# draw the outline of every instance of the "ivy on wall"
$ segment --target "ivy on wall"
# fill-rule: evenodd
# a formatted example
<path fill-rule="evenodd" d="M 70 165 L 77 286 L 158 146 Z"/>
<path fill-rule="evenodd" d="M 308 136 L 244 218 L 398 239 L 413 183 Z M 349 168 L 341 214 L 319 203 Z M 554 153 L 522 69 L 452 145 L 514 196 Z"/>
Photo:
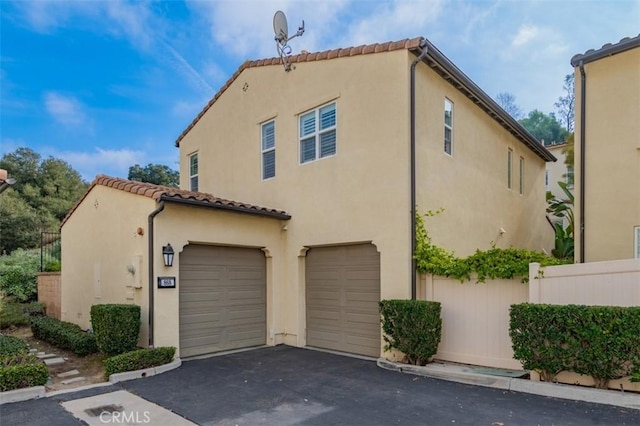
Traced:
<path fill-rule="evenodd" d="M 519 276 L 524 284 L 529 281 L 529 263 L 538 262 L 543 266 L 566 264 L 566 260 L 557 259 L 540 252 L 517 248 L 497 248 L 493 243 L 491 249 L 486 251 L 477 250 L 473 255 L 465 258 L 456 257 L 454 253 L 433 244 L 421 215 L 416 214 L 416 249 L 414 256 L 418 272 L 453 278 L 463 282 L 471 280 L 471 275 L 476 274 L 476 283 L 484 283 L 488 279 L 511 279 Z M 432 217 L 442 213 L 443 209 L 435 211 L 427 211 L 424 217 Z"/>

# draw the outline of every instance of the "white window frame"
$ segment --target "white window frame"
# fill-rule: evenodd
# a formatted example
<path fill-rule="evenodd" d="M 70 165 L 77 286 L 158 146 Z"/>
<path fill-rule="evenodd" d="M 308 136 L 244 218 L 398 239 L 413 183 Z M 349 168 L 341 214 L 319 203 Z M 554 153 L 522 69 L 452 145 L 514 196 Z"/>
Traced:
<path fill-rule="evenodd" d="M 189 162 L 188 161 L 189 173 L 189 187 L 190 191 L 198 191 L 199 187 L 199 163 L 198 152 L 194 152 L 188 156 Z M 195 173 L 193 173 L 193 160 L 195 157 Z M 194 178 L 195 180 L 195 186 L 194 183 Z"/>
<path fill-rule="evenodd" d="M 260 127 L 261 131 L 261 172 L 262 180 L 268 180 L 274 178 L 276 175 L 276 161 L 275 154 L 276 138 L 275 134 L 276 130 L 275 120 L 269 120 L 269 121 L 262 123 Z M 266 175 L 265 160 L 265 156 L 273 151 L 274 160 L 273 175 L 267 176 Z M 274 126 L 273 127 L 273 146 L 266 146 L 267 141 L 265 139 L 265 128 L 270 125 Z"/>
<path fill-rule="evenodd" d="M 337 131 L 338 119 L 337 102 L 332 101 L 300 114 L 298 118 L 298 134 L 299 138 L 298 142 L 299 154 L 299 164 L 306 164 L 325 158 L 331 157 L 337 155 Z M 321 139 L 322 135 L 329 133 L 333 131 L 335 135 L 334 152 L 323 156 L 322 153 Z M 320 110 L 333 105 L 334 111 L 334 125 L 321 129 L 321 123 Z M 307 141 L 312 138 L 314 138 L 315 151 L 313 159 L 304 159 L 303 141 Z M 303 118 L 312 114 L 314 115 L 314 128 L 313 132 L 303 134 Z"/>
<path fill-rule="evenodd" d="M 549 170 L 545 170 L 545 190 L 548 191 L 550 190 L 549 181 Z"/>
<path fill-rule="evenodd" d="M 635 258 L 640 258 L 640 226 L 636 226 L 635 228 L 634 226 L 634 252 Z"/>
<path fill-rule="evenodd" d="M 524 194 L 525 176 L 525 161 L 524 157 L 520 157 L 519 160 L 519 194 L 522 195 Z"/>
<path fill-rule="evenodd" d="M 512 175 L 513 151 L 510 147 L 508 150 L 507 159 L 507 187 L 508 189 L 512 189 Z"/>
<path fill-rule="evenodd" d="M 444 145 L 444 151 L 446 155 L 453 156 L 454 133 L 453 129 L 454 125 L 454 103 L 449 99 L 445 97 L 444 104 L 444 115 L 443 119 L 444 125 L 444 135 L 443 139 Z M 447 113 L 449 107 L 450 113 L 450 123 L 447 123 Z M 449 130 L 450 138 L 448 145 L 447 143 L 447 130 Z"/>

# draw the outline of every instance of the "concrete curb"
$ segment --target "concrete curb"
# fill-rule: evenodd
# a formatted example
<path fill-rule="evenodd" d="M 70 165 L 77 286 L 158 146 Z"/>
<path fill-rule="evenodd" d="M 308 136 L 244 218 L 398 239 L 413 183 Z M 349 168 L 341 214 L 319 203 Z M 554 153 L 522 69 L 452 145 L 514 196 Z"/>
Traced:
<path fill-rule="evenodd" d="M 393 371 L 462 383 L 533 394 L 542 396 L 604 404 L 640 410 L 640 394 L 629 393 L 561 384 L 543 382 L 474 373 L 449 369 L 445 366 L 431 364 L 424 366 L 418 366 L 399 363 L 379 358 L 376 363 L 381 368 Z"/>
<path fill-rule="evenodd" d="M 133 371 L 113 374 L 109 376 L 109 382 L 113 384 L 114 383 L 152 376 L 166 372 L 177 368 L 181 366 L 182 362 L 180 358 L 178 358 L 169 363 L 155 367 Z"/>
<path fill-rule="evenodd" d="M 0 392 L 0 405 L 8 403 L 19 402 L 28 400 L 41 398 L 45 396 L 45 386 L 36 386 L 34 387 L 24 388 L 12 390 L 10 391 Z"/>

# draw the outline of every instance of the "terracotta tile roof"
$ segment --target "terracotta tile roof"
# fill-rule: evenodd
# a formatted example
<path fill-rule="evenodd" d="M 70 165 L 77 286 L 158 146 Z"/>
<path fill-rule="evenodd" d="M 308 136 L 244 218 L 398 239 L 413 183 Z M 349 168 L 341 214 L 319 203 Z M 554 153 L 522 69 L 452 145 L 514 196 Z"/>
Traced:
<path fill-rule="evenodd" d="M 349 56 L 354 56 L 384 52 L 406 49 L 411 49 L 418 48 L 423 37 L 410 38 L 394 42 L 377 43 L 368 45 L 362 45 L 354 47 L 341 48 L 312 53 L 305 52 L 288 57 L 287 61 L 292 64 L 295 63 L 310 62 Z M 245 69 L 249 68 L 273 65 L 280 65 L 281 61 L 279 57 L 273 57 L 273 58 L 245 61 L 219 90 L 196 117 L 192 121 L 176 140 L 175 146 L 178 147 L 180 142 L 208 110 L 231 85 Z"/>
<path fill-rule="evenodd" d="M 67 214 L 60 224 L 61 228 L 64 224 L 95 186 L 100 185 L 151 198 L 159 202 L 161 201 L 225 210 L 271 217 L 286 220 L 291 218 L 285 211 L 263 207 L 245 203 L 219 198 L 207 193 L 184 190 L 178 188 L 162 186 L 149 183 L 134 181 L 102 175 L 98 175 L 81 198 Z"/>
<path fill-rule="evenodd" d="M 579 65 L 581 61 L 585 64 L 599 59 L 623 52 L 630 49 L 640 47 L 640 35 L 633 37 L 625 37 L 618 42 L 613 44 L 611 42 L 604 45 L 599 49 L 591 49 L 582 54 L 574 55 L 571 59 L 571 65 L 575 67 Z"/>

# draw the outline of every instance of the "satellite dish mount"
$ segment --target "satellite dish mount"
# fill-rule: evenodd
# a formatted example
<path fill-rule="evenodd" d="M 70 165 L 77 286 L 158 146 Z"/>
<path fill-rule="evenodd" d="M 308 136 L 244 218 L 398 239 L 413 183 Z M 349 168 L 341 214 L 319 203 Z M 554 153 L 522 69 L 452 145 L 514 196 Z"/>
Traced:
<path fill-rule="evenodd" d="M 274 16 L 273 21 L 276 45 L 278 53 L 286 72 L 290 71 L 292 67 L 288 60 L 289 56 L 291 55 L 292 49 L 287 43 L 293 38 L 304 35 L 304 20 L 294 35 L 290 37 L 288 35 L 288 26 L 285 14 L 281 11 L 277 11 Z"/>

